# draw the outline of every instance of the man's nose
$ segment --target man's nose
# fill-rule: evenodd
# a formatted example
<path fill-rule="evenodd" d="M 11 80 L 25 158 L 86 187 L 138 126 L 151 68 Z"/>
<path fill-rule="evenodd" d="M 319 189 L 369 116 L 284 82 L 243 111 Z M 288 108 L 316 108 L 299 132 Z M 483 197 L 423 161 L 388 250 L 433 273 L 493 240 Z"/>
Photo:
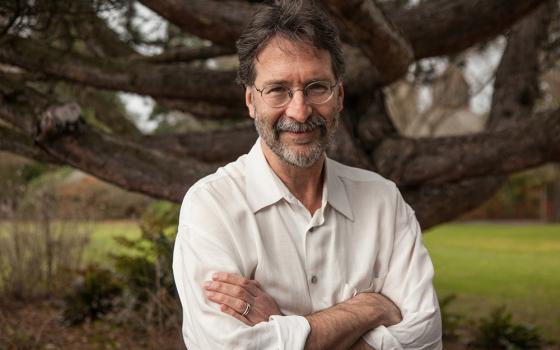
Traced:
<path fill-rule="evenodd" d="M 293 96 L 286 108 L 286 116 L 291 118 L 301 123 L 305 122 L 312 112 L 311 106 L 306 102 L 304 94 L 302 90 L 297 90 L 293 92 Z"/>

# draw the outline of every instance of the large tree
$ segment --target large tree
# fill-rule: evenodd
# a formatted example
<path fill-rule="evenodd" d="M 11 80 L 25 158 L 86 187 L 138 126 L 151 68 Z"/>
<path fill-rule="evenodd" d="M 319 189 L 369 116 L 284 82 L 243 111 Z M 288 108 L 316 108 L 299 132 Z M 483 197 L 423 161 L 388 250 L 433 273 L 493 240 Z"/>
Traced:
<path fill-rule="evenodd" d="M 170 23 L 167 38 L 147 41 L 134 23 L 137 6 L 134 0 L 77 1 L 61 0 L 0 0 L 0 149 L 44 162 L 69 165 L 126 189 L 178 202 L 192 183 L 248 150 L 257 137 L 252 125 L 235 122 L 248 118 L 243 103 L 243 89 L 234 83 L 235 67 L 212 68 L 204 62 L 235 53 L 235 42 L 245 22 L 263 1 L 235 0 L 141 0 L 137 1 Z M 427 0 L 413 6 L 406 1 L 344 0 L 322 0 L 322 4 L 338 23 L 342 33 L 347 64 L 345 83 L 346 99 L 342 125 L 329 152 L 332 157 L 348 164 L 373 170 L 396 182 L 406 199 L 414 208 L 423 227 L 429 227 L 451 219 L 479 205 L 497 191 L 509 174 L 550 162 L 560 162 L 560 110 L 537 108 L 540 73 L 549 62 L 542 53 L 556 50 L 550 28 L 557 10 L 557 1 L 535 0 Z M 409 138 L 399 133 L 387 110 L 385 87 L 405 76 L 416 61 L 432 57 L 451 57 L 500 35 L 507 37 L 507 45 L 495 74 L 494 91 L 486 129 L 478 133 L 458 136 Z M 133 92 L 153 98 L 161 108 L 181 110 L 203 120 L 225 120 L 238 127 L 202 132 L 143 134 L 127 119 L 123 110 L 115 107 L 109 92 Z M 121 31 L 110 25 L 106 13 L 119 12 L 126 19 Z M 164 51 L 153 56 L 140 49 L 144 45 L 160 46 Z"/>

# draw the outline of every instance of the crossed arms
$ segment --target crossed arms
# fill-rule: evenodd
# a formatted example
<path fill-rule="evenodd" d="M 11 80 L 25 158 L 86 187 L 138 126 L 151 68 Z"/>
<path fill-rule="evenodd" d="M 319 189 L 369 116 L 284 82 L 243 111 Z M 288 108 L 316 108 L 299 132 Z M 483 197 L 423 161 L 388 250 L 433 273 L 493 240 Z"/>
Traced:
<path fill-rule="evenodd" d="M 311 329 L 305 345 L 305 350 L 320 349 L 350 349 L 354 350 L 367 349 L 373 349 L 361 338 L 363 334 L 382 325 L 387 327 L 398 323 L 402 320 L 400 311 L 392 301 L 378 293 L 361 293 L 344 302 L 333 306 L 329 308 L 306 316 Z M 234 273 L 215 273 L 211 281 L 205 282 L 203 285 L 207 299 L 221 306 L 220 310 L 251 327 L 261 322 L 267 322 L 271 316 L 282 315 L 274 299 L 263 290 L 258 281 L 249 279 Z M 250 306 L 249 312 L 243 317 L 248 302 Z"/>
<path fill-rule="evenodd" d="M 362 262 L 373 256 L 375 260 L 361 266 L 353 265 L 342 273 L 340 268 L 332 263 L 320 278 L 332 277 L 363 293 L 352 297 L 345 287 L 339 291 L 340 283 L 330 285 L 330 290 L 307 281 L 301 260 L 290 249 L 288 236 L 265 234 L 255 229 L 252 215 L 245 214 L 237 203 L 222 214 L 218 208 L 224 202 L 214 198 L 211 206 L 206 205 L 209 198 L 193 195 L 184 203 L 175 248 L 173 266 L 176 284 L 183 308 L 183 336 L 189 350 L 224 349 L 325 349 L 434 350 L 441 349 L 441 323 L 437 299 L 432 285 L 433 269 L 428 253 L 421 241 L 421 232 L 412 210 L 405 206 L 394 229 L 386 232 L 395 232 L 392 240 L 370 240 L 371 236 L 366 230 L 360 237 L 360 231 L 353 232 L 352 254 Z M 241 316 L 247 301 L 253 306 L 246 318 Z M 258 283 L 238 276 L 253 276 L 266 287 L 262 289 Z M 229 273 L 222 277 L 212 278 L 216 272 Z M 351 279 L 367 274 L 368 280 Z M 247 229 L 240 232 L 238 223 L 246 225 Z M 321 255 L 320 247 L 310 251 Z M 269 255 L 280 250 L 282 255 Z M 212 219 L 198 220 L 205 215 Z M 330 250 L 328 254 L 336 254 L 336 250 Z M 347 249 L 338 244 L 336 249 Z M 370 278 L 374 279 L 368 288 Z M 228 223 L 234 219 L 235 225 Z"/>
<path fill-rule="evenodd" d="M 363 293 L 315 313 L 282 315 L 274 299 L 260 287 L 259 283 L 242 277 L 251 275 L 251 271 L 243 266 L 245 262 L 237 256 L 232 256 L 230 247 L 220 246 L 224 241 L 216 240 L 212 233 L 188 227 L 188 240 L 180 229 L 174 253 L 174 273 L 183 308 L 183 333 L 188 350 L 225 349 L 317 349 L 434 350 L 441 349 L 441 323 L 437 301 L 431 282 L 433 273 L 425 248 L 415 249 L 421 238 L 417 235 L 415 239 L 402 239 L 395 243 L 395 251 L 400 252 L 394 256 L 380 293 Z M 253 306 L 246 318 L 241 315 L 246 307 L 247 301 Z M 225 271 L 214 278 L 215 271 Z"/>

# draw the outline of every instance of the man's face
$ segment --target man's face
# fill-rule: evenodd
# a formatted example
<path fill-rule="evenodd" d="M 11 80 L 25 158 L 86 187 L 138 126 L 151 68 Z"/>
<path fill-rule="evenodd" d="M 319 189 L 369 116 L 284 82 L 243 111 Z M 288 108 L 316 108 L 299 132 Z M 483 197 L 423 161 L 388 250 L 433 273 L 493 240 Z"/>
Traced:
<path fill-rule="evenodd" d="M 255 88 L 260 90 L 269 86 L 280 85 L 285 86 L 293 90 L 302 89 L 310 83 L 316 81 L 326 81 L 332 85 L 336 82 L 331 67 L 331 61 L 329 53 L 325 50 L 321 50 L 299 43 L 294 43 L 282 38 L 274 38 L 262 51 L 255 62 L 256 76 L 254 86 L 246 88 L 246 103 L 251 117 L 255 119 L 255 125 L 258 133 L 268 147 L 280 160 L 299 167 L 309 167 L 321 158 L 325 150 L 332 139 L 338 125 L 339 114 L 342 109 L 343 95 L 343 89 L 341 83 L 334 87 L 333 96 L 329 101 L 323 104 L 314 104 L 307 102 L 302 91 L 294 91 L 293 96 L 289 103 L 281 107 L 272 107 L 265 102 L 260 93 Z"/>

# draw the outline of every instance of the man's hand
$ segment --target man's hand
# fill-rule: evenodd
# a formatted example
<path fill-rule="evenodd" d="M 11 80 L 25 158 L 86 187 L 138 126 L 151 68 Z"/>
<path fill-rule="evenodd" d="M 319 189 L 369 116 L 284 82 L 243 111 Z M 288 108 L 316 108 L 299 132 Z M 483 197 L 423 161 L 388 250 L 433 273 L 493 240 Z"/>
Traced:
<path fill-rule="evenodd" d="M 248 279 L 235 273 L 224 273 L 220 272 L 213 275 L 212 281 L 205 282 L 203 285 L 208 300 L 221 305 L 221 311 L 230 315 L 248 325 L 252 326 L 260 322 L 268 321 L 270 316 L 275 315 L 282 315 L 274 299 L 262 290 L 258 281 Z M 247 307 L 247 303 L 251 304 L 247 315 L 242 316 Z"/>

